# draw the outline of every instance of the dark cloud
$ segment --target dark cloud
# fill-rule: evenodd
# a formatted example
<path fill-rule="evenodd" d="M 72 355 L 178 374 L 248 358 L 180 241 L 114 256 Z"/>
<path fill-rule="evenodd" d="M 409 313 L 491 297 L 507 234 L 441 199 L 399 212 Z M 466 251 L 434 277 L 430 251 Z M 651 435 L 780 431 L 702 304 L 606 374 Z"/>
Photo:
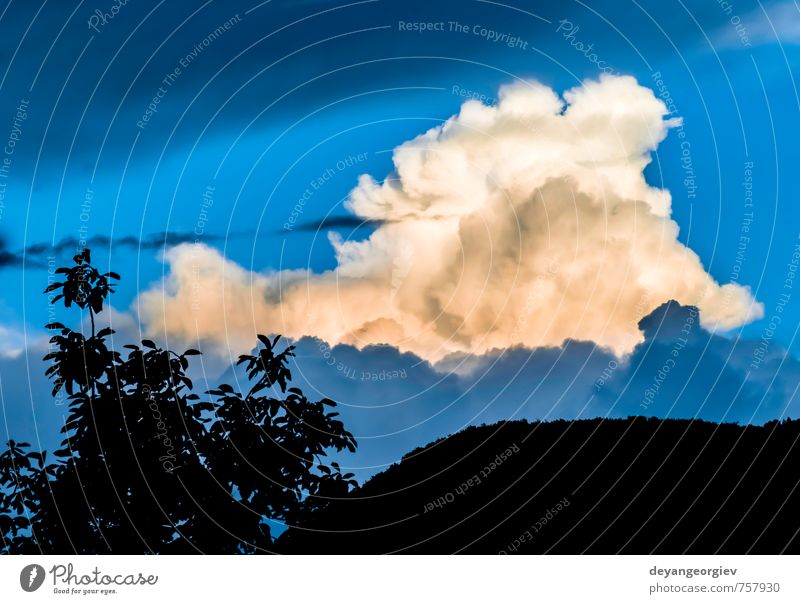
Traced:
<path fill-rule="evenodd" d="M 621 368 L 615 371 L 597 393 L 598 402 L 611 416 L 646 415 L 675 418 L 698 418 L 716 422 L 763 423 L 773 418 L 797 417 L 800 410 L 793 394 L 800 381 L 800 362 L 777 343 L 773 342 L 760 352 L 761 342 L 740 338 L 711 334 L 699 326 L 697 309 L 670 302 L 663 305 L 641 321 L 640 326 L 646 338 Z"/>
<path fill-rule="evenodd" d="M 365 219 L 355 216 L 346 216 L 341 216 L 327 217 L 321 220 L 298 223 L 292 227 L 291 231 L 306 232 L 315 232 L 328 229 L 347 229 L 354 230 L 364 228 L 376 228 L 384 225 L 386 221 Z M 284 233 L 286 229 L 280 231 Z"/>
<path fill-rule="evenodd" d="M 478 358 L 447 359 L 448 372 L 439 371 L 420 358 L 388 346 L 369 346 L 361 350 L 349 345 L 331 346 L 312 337 L 298 340 L 294 378 L 306 392 L 340 401 L 343 422 L 360 439 L 358 452 L 340 459 L 362 479 L 384 469 L 413 448 L 473 425 L 520 418 L 545 420 L 601 417 L 622 418 L 634 415 L 760 424 L 775 418 L 800 417 L 800 405 L 793 394 L 800 383 L 800 362 L 775 343 L 757 370 L 750 367 L 759 342 L 709 333 L 699 325 L 697 309 L 669 302 L 650 313 L 639 325 L 646 338 L 629 357 L 621 360 L 590 342 L 568 341 L 561 347 L 499 350 Z M 221 379 L 233 383 L 238 377 L 231 371 Z"/>
<path fill-rule="evenodd" d="M 111 237 L 103 235 L 94 236 L 82 241 L 75 237 L 66 237 L 53 244 L 43 242 L 32 244 L 16 252 L 7 249 L 7 244 L 5 240 L 0 239 L 0 267 L 14 267 L 41 268 L 46 266 L 48 257 L 62 258 L 66 254 L 75 254 L 80 247 L 97 248 L 125 248 L 143 250 L 159 249 L 168 246 L 197 241 L 198 237 L 194 232 L 161 232 L 140 237 L 132 236 Z M 224 239 L 222 236 L 203 233 L 203 242 L 218 241 Z M 225 239 L 238 236 L 235 234 L 226 236 Z"/>

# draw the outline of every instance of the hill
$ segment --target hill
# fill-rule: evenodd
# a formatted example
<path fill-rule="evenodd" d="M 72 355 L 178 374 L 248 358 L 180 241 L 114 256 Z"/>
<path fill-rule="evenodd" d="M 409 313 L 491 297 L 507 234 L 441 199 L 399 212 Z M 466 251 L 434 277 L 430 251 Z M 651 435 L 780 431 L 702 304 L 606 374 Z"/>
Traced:
<path fill-rule="evenodd" d="M 622 554 L 798 553 L 800 457 L 800 421 L 773 422 L 757 426 L 633 417 L 623 420 L 591 420 L 540 422 L 515 421 L 470 428 L 414 451 L 308 521 L 303 528 L 288 529 L 277 542 L 282 552 L 291 553 L 480 553 Z"/>

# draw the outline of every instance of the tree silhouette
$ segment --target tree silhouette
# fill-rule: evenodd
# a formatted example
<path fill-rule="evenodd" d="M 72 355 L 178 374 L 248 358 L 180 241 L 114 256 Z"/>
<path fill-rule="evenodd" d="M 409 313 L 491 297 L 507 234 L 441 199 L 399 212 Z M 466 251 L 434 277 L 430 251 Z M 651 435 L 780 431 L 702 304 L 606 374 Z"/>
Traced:
<path fill-rule="evenodd" d="M 337 404 L 329 399 L 311 403 L 298 388 L 290 388 L 292 345 L 278 352 L 279 335 L 272 340 L 259 334 L 260 346 L 254 355 L 241 355 L 238 364 L 243 364 L 252 385 L 244 395 L 226 383 L 209 392 L 209 401 L 192 392 L 193 385 L 187 373 L 190 357 L 201 353 L 193 348 L 180 354 L 160 348 L 152 340 L 142 340 L 141 345 L 125 345 L 125 356 L 108 344 L 112 328 L 96 329 L 96 320 L 120 276 L 112 272 L 101 274 L 92 264 L 88 248 L 74 257 L 74 266 L 57 270 L 64 280 L 50 285 L 44 292 L 55 292 L 54 300 L 88 313 L 90 335 L 55 322 L 45 327 L 58 332 L 51 339 L 54 350 L 43 358 L 51 363 L 46 373 L 53 381 L 53 395 L 64 389 L 69 401 L 61 448 L 51 453 L 31 451 L 28 443 L 9 441 L 7 450 L 0 454 L 0 534 L 4 553 L 253 553 L 273 550 L 270 521 L 295 525 L 322 511 L 332 499 L 344 497 L 357 484 L 334 463 L 321 463 L 330 449 L 355 451 L 356 441 L 330 409 Z"/>

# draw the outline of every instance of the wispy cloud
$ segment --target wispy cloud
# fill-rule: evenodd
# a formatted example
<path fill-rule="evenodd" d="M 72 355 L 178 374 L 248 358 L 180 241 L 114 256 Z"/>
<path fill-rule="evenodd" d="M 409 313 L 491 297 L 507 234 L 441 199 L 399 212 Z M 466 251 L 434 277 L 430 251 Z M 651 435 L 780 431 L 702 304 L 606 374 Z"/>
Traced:
<path fill-rule="evenodd" d="M 191 232 L 159 232 L 140 237 L 131 236 L 113 237 L 98 235 L 84 241 L 74 237 L 66 237 L 54 243 L 48 243 L 42 242 L 29 245 L 23 249 L 15 251 L 9 250 L 6 241 L 0 240 L 0 267 L 16 267 L 41 268 L 46 266 L 48 257 L 52 256 L 60 258 L 67 253 L 77 253 L 80 247 L 97 248 L 122 248 L 148 250 L 159 249 L 184 243 L 192 243 L 198 239 L 197 235 Z M 201 239 L 205 242 L 210 242 L 222 240 L 222 236 L 210 235 L 204 233 Z"/>
<path fill-rule="evenodd" d="M 386 221 L 361 218 L 356 216 L 347 216 L 341 216 L 327 217 L 323 219 L 315 221 L 311 221 L 297 224 L 292 227 L 290 231 L 307 232 L 315 232 L 330 229 L 347 229 L 354 230 L 364 228 L 376 228 L 386 224 Z M 285 232 L 289 229 L 284 229 L 280 232 Z"/>
<path fill-rule="evenodd" d="M 740 7 L 732 0 L 718 3 L 726 21 L 718 30 L 715 37 L 715 45 L 726 48 L 748 48 L 770 44 L 800 45 L 800 7 L 794 0 L 761 4 L 755 9 L 748 9 L 742 13 L 738 13 Z"/>

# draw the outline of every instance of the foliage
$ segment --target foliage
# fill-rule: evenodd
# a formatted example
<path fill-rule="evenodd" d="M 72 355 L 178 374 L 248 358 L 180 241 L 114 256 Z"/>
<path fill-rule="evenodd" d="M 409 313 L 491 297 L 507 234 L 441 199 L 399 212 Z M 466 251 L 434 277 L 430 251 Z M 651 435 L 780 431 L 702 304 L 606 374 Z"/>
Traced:
<path fill-rule="evenodd" d="M 240 357 L 252 385 L 244 395 L 225 383 L 208 392 L 207 400 L 192 392 L 193 384 L 187 373 L 190 357 L 201 353 L 193 348 L 181 354 L 160 348 L 151 340 L 124 346 L 125 354 L 115 351 L 108 341 L 115 331 L 107 327 L 96 331 L 95 322 L 120 276 L 112 272 L 101 274 L 92 264 L 88 248 L 74 257 L 74 266 L 57 270 L 65 279 L 46 288 L 69 309 L 73 304 L 89 315 L 90 331 L 88 335 L 59 323 L 50 323 L 52 351 L 43 358 L 51 364 L 45 373 L 53 380 L 53 395 L 64 389 L 70 403 L 61 448 L 53 453 L 30 451 L 30 444 L 11 441 L 0 457 L 0 533 L 3 537 L 2 551 L 10 553 L 253 553 L 273 550 L 270 521 L 296 525 L 323 509 L 331 499 L 344 496 L 356 485 L 351 474 L 343 474 L 336 463 L 326 465 L 321 462 L 329 450 L 355 450 L 356 441 L 330 409 L 337 405 L 332 400 L 309 401 L 299 389 L 290 387 L 293 346 L 277 352 L 278 336 L 271 340 L 259 334 L 260 348 L 253 354 Z"/>

